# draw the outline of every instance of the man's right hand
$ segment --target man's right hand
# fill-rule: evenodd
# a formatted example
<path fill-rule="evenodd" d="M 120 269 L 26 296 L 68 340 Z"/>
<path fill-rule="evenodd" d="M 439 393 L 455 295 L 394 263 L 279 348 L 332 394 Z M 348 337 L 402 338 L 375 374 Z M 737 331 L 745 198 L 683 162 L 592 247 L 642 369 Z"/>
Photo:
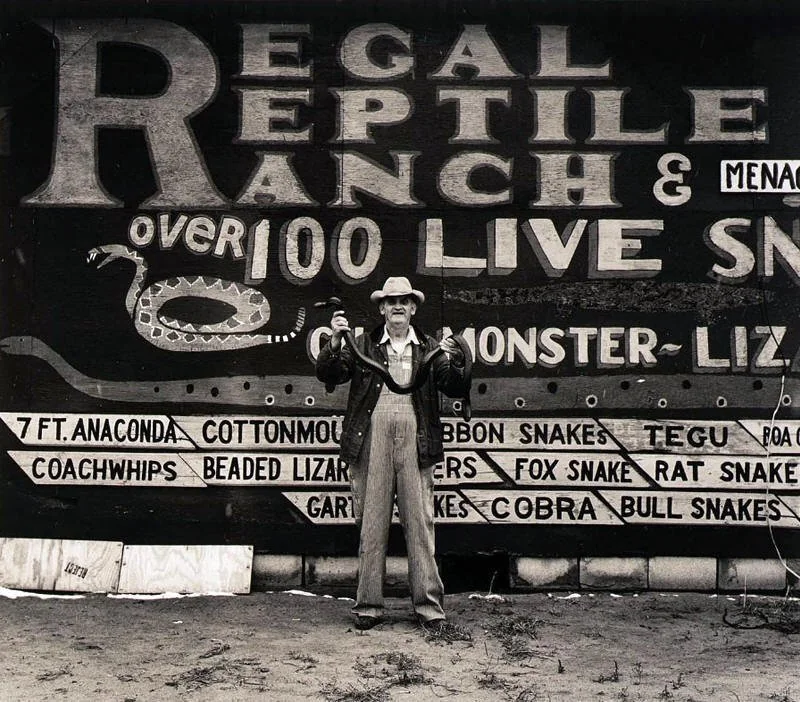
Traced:
<path fill-rule="evenodd" d="M 333 313 L 331 322 L 332 336 L 330 341 L 331 347 L 333 351 L 338 351 L 341 346 L 341 340 L 344 332 L 349 331 L 350 327 L 343 310 L 338 310 Z"/>

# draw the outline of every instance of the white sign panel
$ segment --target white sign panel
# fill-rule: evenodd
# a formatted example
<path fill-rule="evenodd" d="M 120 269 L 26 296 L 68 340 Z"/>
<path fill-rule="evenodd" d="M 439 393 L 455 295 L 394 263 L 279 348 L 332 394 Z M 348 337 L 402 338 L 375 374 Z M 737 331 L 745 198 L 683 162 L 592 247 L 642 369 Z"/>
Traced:
<path fill-rule="evenodd" d="M 45 485 L 87 486 L 188 487 L 205 487 L 206 485 L 178 454 L 154 453 L 74 452 L 40 451 L 8 451 L 9 455 L 34 483 Z"/>
<path fill-rule="evenodd" d="M 614 485 L 619 486 L 647 487 L 648 483 L 638 472 L 636 466 L 617 453 L 547 452 L 488 451 L 488 455 L 516 485 L 537 485 L 546 487 L 581 486 L 589 487 Z"/>
<path fill-rule="evenodd" d="M 31 446 L 98 447 L 103 446 L 125 448 L 168 448 L 186 450 L 194 449 L 194 445 L 173 419 L 165 415 L 72 414 L 19 413 L 3 412 L 0 417 L 21 443 Z"/>

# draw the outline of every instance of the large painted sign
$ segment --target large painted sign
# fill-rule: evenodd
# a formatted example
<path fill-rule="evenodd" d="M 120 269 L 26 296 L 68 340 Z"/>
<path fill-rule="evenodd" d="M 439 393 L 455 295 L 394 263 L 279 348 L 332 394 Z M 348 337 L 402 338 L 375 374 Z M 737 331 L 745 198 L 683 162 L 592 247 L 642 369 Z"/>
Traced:
<path fill-rule="evenodd" d="M 475 358 L 472 422 L 458 420 L 459 401 L 443 400 L 447 458 L 437 469 L 437 516 L 444 525 L 603 528 L 725 527 L 735 540 L 739 527 L 800 528 L 797 407 L 800 402 L 800 266 L 799 60 L 800 15 L 790 8 L 768 16 L 745 2 L 733 17 L 711 2 L 668 11 L 656 3 L 510 3 L 505 16 L 468 2 L 463 17 L 442 7 L 312 3 L 235 6 L 221 1 L 200 6 L 12 3 L 4 11 L 1 164 L 4 171 L 0 319 L 1 502 L 20 511 L 24 531 L 39 532 L 62 500 L 67 530 L 82 532 L 79 503 L 101 506 L 103 529 L 125 535 L 121 514 L 162 516 L 177 523 L 188 513 L 209 535 L 283 547 L 289 533 L 353 523 L 346 466 L 336 457 L 347 387 L 330 392 L 314 378 L 313 363 L 329 332 L 329 313 L 314 304 L 337 295 L 357 328 L 370 329 L 378 320 L 368 296 L 388 275 L 406 275 L 428 297 L 416 318 L 430 334 L 462 333 Z M 498 536 L 493 544 L 515 548 L 516 538 Z M 214 522 L 224 502 L 224 528 Z"/>

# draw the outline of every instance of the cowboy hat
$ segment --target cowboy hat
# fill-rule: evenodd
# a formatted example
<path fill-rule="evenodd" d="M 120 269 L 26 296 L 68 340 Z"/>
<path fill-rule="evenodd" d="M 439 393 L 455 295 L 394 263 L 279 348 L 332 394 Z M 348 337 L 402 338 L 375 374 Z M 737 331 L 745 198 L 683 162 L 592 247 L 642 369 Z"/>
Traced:
<path fill-rule="evenodd" d="M 374 303 L 382 301 L 385 297 L 396 297 L 411 296 L 415 297 L 420 304 L 425 301 L 425 295 L 420 291 L 412 288 L 408 278 L 403 276 L 389 277 L 384 284 L 382 289 L 374 291 L 370 296 L 370 300 Z"/>

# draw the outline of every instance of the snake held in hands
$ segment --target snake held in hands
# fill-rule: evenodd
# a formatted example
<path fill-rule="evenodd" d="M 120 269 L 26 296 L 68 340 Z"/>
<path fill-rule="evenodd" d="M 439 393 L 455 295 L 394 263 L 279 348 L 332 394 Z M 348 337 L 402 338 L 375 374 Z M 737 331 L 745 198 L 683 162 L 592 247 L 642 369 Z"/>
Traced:
<path fill-rule="evenodd" d="M 256 333 L 270 318 L 270 304 L 262 293 L 248 286 L 210 276 L 183 276 L 170 278 L 145 286 L 147 264 L 139 253 L 123 245 L 112 244 L 93 248 L 88 253 L 88 261 L 96 264 L 98 269 L 115 260 L 129 260 L 136 266 L 134 277 L 126 295 L 125 306 L 140 335 L 152 344 L 164 350 L 188 352 L 243 349 L 261 345 L 286 342 L 296 337 L 305 323 L 305 308 L 298 309 L 293 329 L 285 334 L 270 334 Z M 223 320 L 213 323 L 196 323 L 169 316 L 161 311 L 166 302 L 181 298 L 192 298 L 222 302 L 233 307 L 234 311 Z"/>

